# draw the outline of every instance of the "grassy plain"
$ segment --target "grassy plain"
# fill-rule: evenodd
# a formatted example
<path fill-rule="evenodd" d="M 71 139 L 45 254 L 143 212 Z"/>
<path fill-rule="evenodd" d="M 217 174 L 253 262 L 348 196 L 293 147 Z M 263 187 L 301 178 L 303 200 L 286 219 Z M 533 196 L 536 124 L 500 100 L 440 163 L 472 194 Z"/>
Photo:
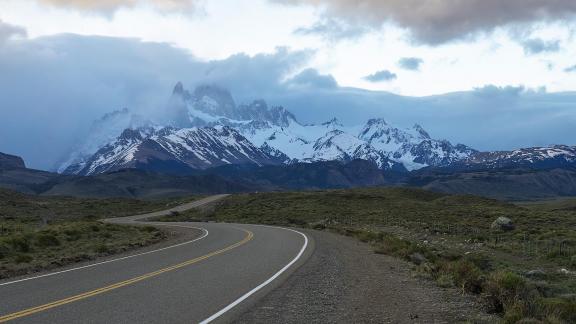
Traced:
<path fill-rule="evenodd" d="M 576 229 L 576 203 L 559 202 L 518 205 L 479 197 L 448 195 L 407 188 L 374 188 L 363 189 L 284 193 L 262 193 L 234 195 L 209 209 L 198 209 L 164 217 L 163 221 L 210 221 L 267 224 L 328 230 L 355 237 L 372 245 L 375 252 L 397 256 L 414 263 L 414 275 L 425 277 L 444 287 L 456 287 L 464 293 L 479 294 L 490 312 L 500 313 L 505 323 L 523 322 L 528 323 L 576 323 Z M 513 220 L 516 229 L 509 231 L 490 228 L 497 217 L 507 217 Z"/>

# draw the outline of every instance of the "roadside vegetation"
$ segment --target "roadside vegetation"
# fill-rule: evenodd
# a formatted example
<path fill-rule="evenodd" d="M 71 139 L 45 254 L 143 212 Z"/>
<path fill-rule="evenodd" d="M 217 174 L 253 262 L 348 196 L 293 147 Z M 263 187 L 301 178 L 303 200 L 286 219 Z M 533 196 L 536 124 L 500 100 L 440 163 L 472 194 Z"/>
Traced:
<path fill-rule="evenodd" d="M 568 202 L 551 206 L 545 203 L 518 205 L 478 197 L 448 195 L 407 188 L 376 188 L 292 193 L 270 193 L 244 194 L 232 196 L 208 209 L 197 209 L 162 217 L 163 221 L 209 221 L 268 224 L 300 227 L 331 231 L 354 237 L 372 245 L 375 252 L 398 257 L 414 263 L 413 275 L 435 281 L 439 286 L 456 288 L 462 293 L 477 294 L 483 302 L 487 311 L 501 315 L 503 323 L 576 323 L 576 208 Z"/>
<path fill-rule="evenodd" d="M 125 199 L 82 199 L 63 197 L 43 197 L 29 196 L 7 190 L 0 189 L 0 279 L 61 266 L 112 254 L 155 243 L 165 238 L 165 234 L 156 228 L 147 226 L 143 227 L 104 224 L 98 220 L 104 218 L 131 215 L 169 208 L 193 199 L 144 201 Z"/>

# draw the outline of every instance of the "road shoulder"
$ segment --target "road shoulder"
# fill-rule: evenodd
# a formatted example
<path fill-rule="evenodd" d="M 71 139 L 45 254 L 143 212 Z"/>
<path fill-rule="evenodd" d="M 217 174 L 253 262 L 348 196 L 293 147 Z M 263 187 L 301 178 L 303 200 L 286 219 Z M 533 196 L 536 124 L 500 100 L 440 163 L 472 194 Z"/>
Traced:
<path fill-rule="evenodd" d="M 451 289 L 442 289 L 427 281 L 411 276 L 411 264 L 392 257 L 374 254 L 368 245 L 347 237 L 325 232 L 302 230 L 315 241 L 316 247 L 308 261 L 294 272 L 285 282 L 256 303 L 236 320 L 236 323 L 262 323 L 266 322 L 285 323 L 454 323 L 475 320 L 481 322 L 491 322 L 494 318 L 482 312 L 473 297 L 462 295 Z"/>

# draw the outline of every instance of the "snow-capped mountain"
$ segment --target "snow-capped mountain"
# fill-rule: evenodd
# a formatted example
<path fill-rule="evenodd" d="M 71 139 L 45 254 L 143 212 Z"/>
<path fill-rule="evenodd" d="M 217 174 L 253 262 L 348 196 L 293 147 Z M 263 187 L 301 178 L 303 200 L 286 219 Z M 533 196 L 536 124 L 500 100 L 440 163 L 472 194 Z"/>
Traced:
<path fill-rule="evenodd" d="M 237 105 L 232 96 L 227 90 L 214 86 L 199 86 L 191 93 L 179 82 L 175 87 L 165 109 L 156 120 L 151 121 L 135 118 L 127 111 L 118 112 L 107 116 L 98 122 L 94 132 L 82 147 L 73 153 L 58 171 L 76 174 L 93 174 L 142 164 L 154 152 L 152 157 L 164 161 L 174 158 L 174 163 L 201 169 L 225 163 L 231 164 L 252 162 L 256 164 L 328 161 L 349 161 L 360 159 L 371 161 L 384 170 L 408 171 L 430 166 L 443 166 L 469 157 L 477 151 L 463 145 L 453 145 L 449 142 L 432 139 L 422 127 L 417 125 L 409 129 L 403 129 L 392 126 L 382 119 L 372 119 L 362 126 L 345 126 L 336 119 L 320 124 L 303 124 L 291 113 L 281 106 L 270 106 L 262 99 L 246 104 Z M 222 155 L 223 149 L 221 141 L 232 147 L 242 147 L 242 154 L 229 158 Z M 235 136 L 218 139 L 224 130 Z M 206 143 L 200 134 L 210 134 L 211 138 Z M 123 125 L 128 129 L 119 137 Z M 198 156 L 201 162 L 188 158 Z"/>
<path fill-rule="evenodd" d="M 416 124 L 410 129 L 401 129 L 391 126 L 384 119 L 370 119 L 360 132 L 359 138 L 365 141 L 377 150 L 381 152 L 388 152 L 388 157 L 393 160 L 402 164 L 409 170 L 414 170 L 429 166 L 444 166 L 459 160 L 467 158 L 476 151 L 462 144 L 454 145 L 445 140 L 434 140 L 430 136 L 420 125 Z"/>
<path fill-rule="evenodd" d="M 120 110 L 114 111 L 105 115 L 101 118 L 95 121 L 88 132 L 88 136 L 80 141 L 72 150 L 72 152 L 57 166 L 56 170 L 59 174 L 65 172 L 70 173 L 76 173 L 85 167 L 86 162 L 91 158 L 94 153 L 104 146 L 116 140 L 117 137 L 121 135 L 124 130 L 128 128 L 136 128 L 145 126 L 150 123 L 140 116 L 133 114 L 126 108 Z M 74 166 L 77 170 L 70 167 Z"/>
<path fill-rule="evenodd" d="M 280 164 L 286 162 L 286 157 L 281 155 L 274 156 L 263 150 L 259 149 L 235 130 L 229 127 L 195 128 L 186 128 L 178 129 L 170 127 L 162 128 L 148 128 L 144 127 L 136 129 L 127 129 L 113 142 L 101 148 L 87 161 L 80 166 L 72 165 L 63 172 L 84 175 L 90 175 L 130 168 L 136 168 L 174 173 L 185 172 L 195 169 L 204 169 L 229 164 L 252 164 L 259 165 Z"/>
<path fill-rule="evenodd" d="M 457 162 L 451 165 L 452 168 L 459 169 L 497 169 L 512 168 L 547 169 L 567 167 L 572 167 L 576 165 L 576 146 L 556 145 L 555 146 L 526 148 L 510 151 L 478 152 L 473 154 L 468 158 Z"/>

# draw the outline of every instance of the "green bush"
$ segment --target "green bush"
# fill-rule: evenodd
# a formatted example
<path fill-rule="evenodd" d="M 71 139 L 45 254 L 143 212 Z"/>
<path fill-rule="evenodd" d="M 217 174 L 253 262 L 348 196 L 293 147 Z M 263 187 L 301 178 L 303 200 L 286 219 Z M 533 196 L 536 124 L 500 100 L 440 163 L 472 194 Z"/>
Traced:
<path fill-rule="evenodd" d="M 439 276 L 445 275 L 450 276 L 453 280 L 455 285 L 461 288 L 463 292 L 480 293 L 485 280 L 483 273 L 471 260 L 460 259 L 462 260 L 454 261 L 442 262 L 439 267 Z"/>
<path fill-rule="evenodd" d="M 22 263 L 30 263 L 32 260 L 33 262 L 33 257 L 27 254 L 17 254 L 14 260 L 15 262 L 19 264 Z"/>
<path fill-rule="evenodd" d="M 542 309 L 542 313 L 546 314 L 550 317 L 556 317 L 568 322 L 569 323 L 576 323 L 576 302 L 559 298 L 544 298 L 539 301 Z"/>
<path fill-rule="evenodd" d="M 382 241 L 376 245 L 375 250 L 376 253 L 397 256 L 408 259 L 411 254 L 418 252 L 425 252 L 414 243 L 406 240 L 401 239 L 392 235 L 382 235 Z"/>
<path fill-rule="evenodd" d="M 36 240 L 35 245 L 39 247 L 48 247 L 59 246 L 61 243 L 59 239 L 55 235 L 48 233 L 42 233 L 36 237 Z"/>
<path fill-rule="evenodd" d="M 5 242 L 0 242 L 0 260 L 5 258 L 8 257 L 11 251 L 11 250 L 8 244 L 4 243 Z"/>
<path fill-rule="evenodd" d="M 31 246 L 30 241 L 27 237 L 20 235 L 16 236 L 14 236 L 9 238 L 7 241 L 8 244 L 12 246 L 12 249 L 18 252 L 26 253 L 31 251 L 32 250 Z"/>
<path fill-rule="evenodd" d="M 157 228 L 156 228 L 152 226 L 143 226 L 145 227 L 141 227 L 140 230 L 144 232 L 151 233 L 157 231 Z"/>
<path fill-rule="evenodd" d="M 106 254 L 110 252 L 111 250 L 109 246 L 105 244 L 100 244 L 95 247 L 95 252 L 99 253 L 100 254 Z"/>

